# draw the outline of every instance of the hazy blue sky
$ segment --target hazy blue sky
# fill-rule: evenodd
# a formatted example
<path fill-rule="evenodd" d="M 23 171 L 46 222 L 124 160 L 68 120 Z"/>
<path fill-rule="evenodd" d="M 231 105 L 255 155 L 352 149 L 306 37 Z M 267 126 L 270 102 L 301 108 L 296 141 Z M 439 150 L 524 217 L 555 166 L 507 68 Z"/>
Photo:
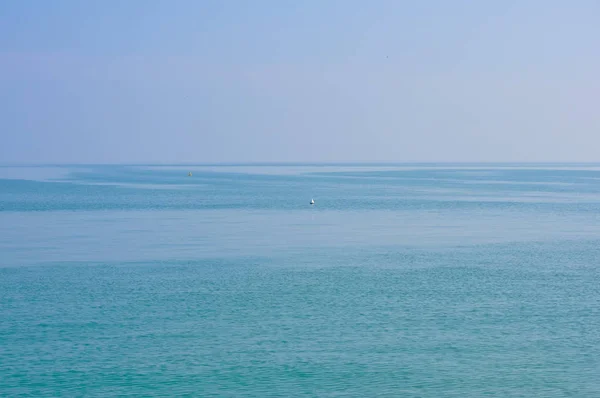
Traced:
<path fill-rule="evenodd" d="M 73 1 L 7 0 L 0 2 L 0 162 L 200 162 L 271 161 L 600 161 L 600 1 L 530 1 L 272 0 Z"/>

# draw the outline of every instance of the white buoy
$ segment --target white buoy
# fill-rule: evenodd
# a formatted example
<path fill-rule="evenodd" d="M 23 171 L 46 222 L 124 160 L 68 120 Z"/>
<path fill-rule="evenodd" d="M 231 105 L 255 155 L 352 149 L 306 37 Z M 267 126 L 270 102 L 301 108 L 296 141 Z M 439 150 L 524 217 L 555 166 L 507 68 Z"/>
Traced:
<path fill-rule="evenodd" d="M 310 204 L 313 205 L 315 204 L 315 201 L 312 199 L 311 198 Z"/>

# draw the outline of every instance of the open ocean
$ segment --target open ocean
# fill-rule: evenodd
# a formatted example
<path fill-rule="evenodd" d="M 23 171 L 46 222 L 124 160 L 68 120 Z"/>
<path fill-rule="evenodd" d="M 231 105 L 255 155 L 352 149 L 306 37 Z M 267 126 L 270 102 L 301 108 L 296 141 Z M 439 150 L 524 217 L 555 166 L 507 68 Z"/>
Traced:
<path fill-rule="evenodd" d="M 0 167 L 0 396 L 70 396 L 377 397 L 600 397 L 600 165 L 562 164 L 394 164 L 390 165 L 69 166 Z"/>

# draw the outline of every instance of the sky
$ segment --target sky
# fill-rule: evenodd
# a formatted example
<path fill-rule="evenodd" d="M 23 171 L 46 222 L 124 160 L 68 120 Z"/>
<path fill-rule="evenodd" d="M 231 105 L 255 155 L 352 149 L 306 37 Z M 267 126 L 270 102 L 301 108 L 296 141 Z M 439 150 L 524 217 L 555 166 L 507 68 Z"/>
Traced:
<path fill-rule="evenodd" d="M 318 162 L 600 162 L 600 4 L 595 0 L 410 1 L 392 0 L 184 0 L 72 1 L 7 0 L 0 2 L 0 163 L 157 163 Z"/>

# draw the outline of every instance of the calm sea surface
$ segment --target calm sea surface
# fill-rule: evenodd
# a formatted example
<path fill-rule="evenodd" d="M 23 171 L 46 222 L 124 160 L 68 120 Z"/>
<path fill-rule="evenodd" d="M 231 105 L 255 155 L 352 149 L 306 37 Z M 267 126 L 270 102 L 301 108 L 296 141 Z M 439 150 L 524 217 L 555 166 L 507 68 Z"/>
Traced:
<path fill-rule="evenodd" d="M 427 165 L 171 166 L 90 166 L 0 167 L 0 396 L 215 396 L 482 397 L 600 397 L 600 165 Z"/>

